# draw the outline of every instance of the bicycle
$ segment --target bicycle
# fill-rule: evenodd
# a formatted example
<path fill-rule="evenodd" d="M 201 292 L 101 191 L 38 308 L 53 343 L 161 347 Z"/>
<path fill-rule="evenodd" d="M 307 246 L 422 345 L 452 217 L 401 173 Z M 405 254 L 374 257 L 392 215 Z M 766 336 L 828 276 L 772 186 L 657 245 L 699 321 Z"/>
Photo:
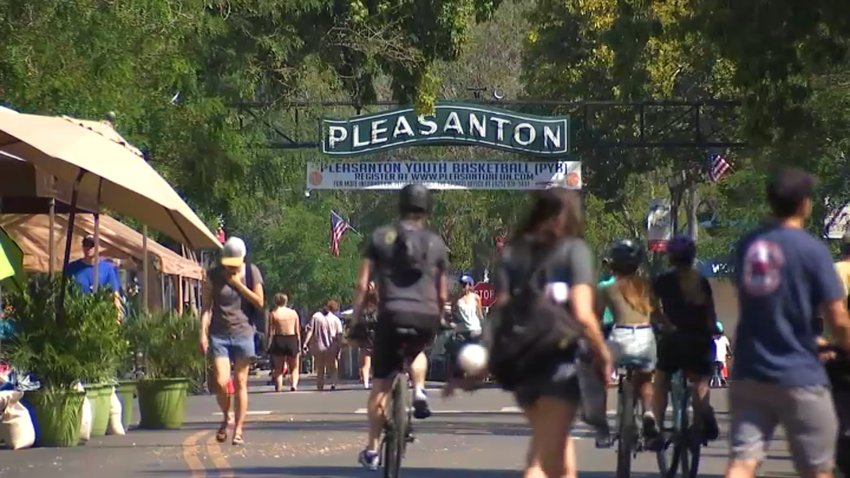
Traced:
<path fill-rule="evenodd" d="M 674 374 L 670 382 L 670 402 L 673 408 L 671 428 L 663 428 L 663 416 L 659 421 L 661 428 L 660 444 L 656 451 L 658 467 L 662 478 L 673 478 L 677 476 L 677 470 L 681 470 L 681 476 L 685 478 L 696 478 L 698 473 L 701 449 L 704 443 L 701 433 L 692 423 L 694 415 L 690 390 L 685 375 L 680 371 Z"/>
<path fill-rule="evenodd" d="M 396 478 L 400 475 L 401 463 L 408 443 L 413 443 L 411 394 L 410 389 L 410 377 L 407 371 L 409 360 L 404 360 L 401 367 L 394 374 L 386 408 L 390 414 L 385 415 L 384 432 L 381 446 L 382 450 L 382 463 L 385 478 Z M 415 337 L 419 334 L 415 329 L 397 328 L 396 335 L 400 337 Z M 406 347 L 406 343 L 402 342 L 401 351 L 403 352 Z"/>
<path fill-rule="evenodd" d="M 616 477 L 621 478 L 630 478 L 632 458 L 645 449 L 645 443 L 643 437 L 642 415 L 639 411 L 640 405 L 634 384 L 633 377 L 635 372 L 641 370 L 642 364 L 636 361 L 630 361 L 621 364 L 617 367 L 618 377 L 617 385 L 618 391 L 618 427 L 615 439 L 618 443 L 617 454 L 617 466 Z"/>

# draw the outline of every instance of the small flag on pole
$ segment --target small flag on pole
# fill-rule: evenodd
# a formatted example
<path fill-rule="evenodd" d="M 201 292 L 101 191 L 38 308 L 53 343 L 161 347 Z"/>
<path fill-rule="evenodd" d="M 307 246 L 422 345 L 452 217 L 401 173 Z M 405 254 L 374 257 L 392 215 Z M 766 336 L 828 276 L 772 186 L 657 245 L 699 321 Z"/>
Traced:
<path fill-rule="evenodd" d="M 340 250 L 339 248 L 341 240 L 347 231 L 350 230 L 356 232 L 346 220 L 345 220 L 334 211 L 331 211 L 330 220 L 331 225 L 330 238 L 331 243 L 330 248 L 332 255 L 336 256 L 340 256 Z"/>
<path fill-rule="evenodd" d="M 717 182 L 721 179 L 723 175 L 731 169 L 731 164 L 728 163 L 723 155 L 719 153 L 709 155 L 708 174 L 709 179 L 713 182 Z"/>

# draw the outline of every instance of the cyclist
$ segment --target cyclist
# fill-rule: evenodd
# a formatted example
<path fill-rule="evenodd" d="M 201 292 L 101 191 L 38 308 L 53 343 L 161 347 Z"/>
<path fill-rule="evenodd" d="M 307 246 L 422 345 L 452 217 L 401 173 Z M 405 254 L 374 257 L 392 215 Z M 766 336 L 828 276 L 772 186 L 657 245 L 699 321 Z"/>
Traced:
<path fill-rule="evenodd" d="M 353 321 L 361 320 L 370 277 L 375 276 L 379 296 L 373 360 L 374 379 L 367 404 L 369 427 L 367 444 L 357 460 L 366 468 L 376 470 L 379 463 L 378 447 L 392 374 L 401 368 L 405 360 L 411 360 L 409 373 L 414 386 L 414 418 L 423 419 L 431 415 L 424 388 L 427 369 L 427 359 L 423 350 L 434 338 L 441 324 L 441 315 L 447 300 L 448 286 L 446 273 L 448 269 L 447 247 L 439 236 L 425 227 L 431 208 L 431 193 L 424 185 L 410 184 L 401 189 L 399 197 L 400 221 L 380 227 L 369 238 L 358 274 Z M 398 337 L 397 328 L 417 330 L 417 337 Z M 410 355 L 401 358 L 398 350 L 404 350 Z"/>
<path fill-rule="evenodd" d="M 656 363 L 656 343 L 651 321 L 654 300 L 651 291 L 650 283 L 638 274 L 638 270 L 644 259 L 643 249 L 638 242 L 630 240 L 618 240 L 611 248 L 609 254 L 610 266 L 616 281 L 610 286 L 598 288 L 598 311 L 607 308 L 611 310 L 613 318 L 613 325 L 609 340 L 619 346 L 619 364 L 635 364 L 640 369 L 633 375 L 634 385 L 639 394 L 643 411 L 643 430 L 646 435 L 654 437 L 657 433 L 655 416 L 653 412 L 653 401 L 652 378 Z M 610 438 L 598 437 L 596 446 L 600 448 L 610 446 Z"/>
<path fill-rule="evenodd" d="M 653 285 L 653 290 L 661 305 L 662 321 L 666 326 L 658 345 L 658 361 L 655 379 L 654 400 L 655 404 L 654 413 L 661 425 L 663 421 L 671 375 L 681 370 L 694 386 L 693 406 L 697 416 L 695 423 L 701 425 L 704 440 L 715 440 L 719 433 L 717 422 L 709 400 L 709 384 L 713 371 L 713 337 L 717 320 L 711 287 L 707 279 L 695 269 L 696 245 L 689 236 L 676 236 L 667 244 L 667 252 L 672 269 L 659 275 Z"/>

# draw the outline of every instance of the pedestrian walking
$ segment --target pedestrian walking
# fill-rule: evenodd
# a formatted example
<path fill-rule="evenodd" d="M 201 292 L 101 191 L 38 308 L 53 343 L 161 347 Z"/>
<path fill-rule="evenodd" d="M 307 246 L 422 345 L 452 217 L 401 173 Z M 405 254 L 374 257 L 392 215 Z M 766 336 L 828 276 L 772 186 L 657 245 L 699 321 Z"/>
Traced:
<path fill-rule="evenodd" d="M 374 281 L 370 281 L 365 295 L 362 316 L 361 320 L 352 322 L 349 334 L 349 338 L 355 343 L 358 348 L 359 356 L 359 378 L 365 389 L 369 390 L 371 387 L 371 366 L 378 311 L 378 293 L 376 285 Z"/>
<path fill-rule="evenodd" d="M 322 310 L 313 315 L 306 329 L 305 346 L 305 351 L 309 349 L 312 353 L 316 363 L 315 368 L 317 376 L 317 389 L 323 392 L 326 377 L 330 379 L 331 385 L 330 389 L 335 391 L 339 377 L 338 366 L 341 349 L 341 342 L 343 334 L 343 325 L 341 320 L 336 314 L 339 309 L 338 302 L 330 299 Z"/>
<path fill-rule="evenodd" d="M 225 243 L 221 252 L 221 264 L 210 270 L 204 287 L 201 320 L 200 345 L 202 352 L 210 357 L 213 367 L 216 399 L 224 419 L 214 438 L 219 442 L 226 442 L 231 400 L 227 390 L 232 373 L 235 399 L 235 418 L 232 445 L 244 445 L 243 429 L 248 407 L 248 376 L 251 363 L 255 356 L 255 328 L 251 318 L 264 308 L 263 278 L 257 265 L 246 262 L 247 249 L 243 240 L 232 236 Z"/>
<path fill-rule="evenodd" d="M 745 236 L 737 245 L 736 252 L 740 318 L 735 336 L 734 354 L 736 358 L 730 389 L 731 426 L 730 433 L 731 455 L 726 478 L 753 478 L 777 425 L 783 425 L 797 474 L 804 478 L 829 478 L 833 476 L 838 429 L 836 413 L 829 387 L 829 380 L 818 353 L 818 333 L 812 319 L 823 310 L 825 324 L 834 334 L 835 343 L 845 350 L 850 350 L 850 320 L 847 313 L 846 296 L 835 272 L 830 252 L 826 245 L 806 232 L 804 226 L 812 211 L 815 181 L 811 175 L 796 169 L 782 169 L 767 183 L 767 198 L 774 220 Z"/>
<path fill-rule="evenodd" d="M 298 386 L 300 377 L 299 360 L 301 350 L 300 323 L 298 315 L 294 310 L 288 307 L 288 295 L 278 292 L 273 298 L 275 307 L 269 314 L 267 337 L 270 337 L 269 353 L 272 358 L 272 374 L 276 392 L 283 390 L 284 377 L 288 369 L 291 374 L 291 391 L 296 391 Z"/>
<path fill-rule="evenodd" d="M 571 432 L 582 397 L 576 367 L 582 348 L 580 338 L 586 341 L 598 380 L 605 382 L 611 377 L 612 357 L 605 344 L 601 327 L 594 310 L 595 277 L 592 252 L 584 240 L 584 223 L 580 198 L 576 192 L 560 188 L 552 188 L 537 192 L 528 217 L 505 249 L 496 276 L 497 303 L 493 310 L 494 320 L 492 342 L 490 346 L 490 370 L 504 388 L 513 392 L 532 430 L 525 472 L 525 477 L 577 477 L 577 461 Z"/>

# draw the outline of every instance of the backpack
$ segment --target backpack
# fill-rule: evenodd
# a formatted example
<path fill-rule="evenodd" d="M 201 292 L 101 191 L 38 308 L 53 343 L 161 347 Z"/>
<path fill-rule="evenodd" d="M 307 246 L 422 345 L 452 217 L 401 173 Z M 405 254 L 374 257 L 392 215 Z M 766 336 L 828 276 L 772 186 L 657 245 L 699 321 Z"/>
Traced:
<path fill-rule="evenodd" d="M 546 373 L 546 368 L 552 361 L 568 355 L 575 347 L 580 336 L 579 326 L 574 320 L 567 304 L 559 304 L 546 295 L 546 265 L 557 261 L 564 262 L 573 241 L 563 241 L 548 253 L 529 243 L 517 243 L 505 254 L 503 265 L 509 279 L 510 290 L 508 302 L 491 307 L 492 327 L 489 349 L 489 371 L 505 390 L 514 391 L 521 381 L 539 373 Z"/>
<path fill-rule="evenodd" d="M 392 246 L 391 261 L 394 270 L 412 274 L 417 276 L 423 274 L 428 264 L 429 254 L 433 243 L 432 238 L 426 229 L 407 229 L 398 224 L 395 226 L 396 238 Z"/>
<path fill-rule="evenodd" d="M 265 334 L 265 317 L 264 310 L 255 308 L 249 301 L 242 298 L 242 309 L 249 321 L 250 325 L 256 329 L 260 333 Z M 246 260 L 245 263 L 245 283 L 247 288 L 252 291 L 254 290 L 254 281 L 252 264 Z"/>

